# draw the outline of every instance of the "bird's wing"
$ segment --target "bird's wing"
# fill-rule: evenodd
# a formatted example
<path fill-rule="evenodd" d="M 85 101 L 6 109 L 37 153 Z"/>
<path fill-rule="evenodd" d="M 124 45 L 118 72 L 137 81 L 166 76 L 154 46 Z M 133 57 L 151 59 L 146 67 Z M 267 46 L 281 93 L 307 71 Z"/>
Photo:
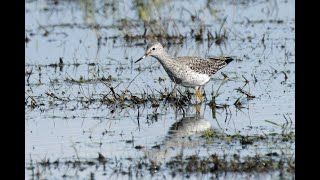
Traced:
<path fill-rule="evenodd" d="M 175 59 L 181 63 L 184 64 L 196 72 L 204 74 L 208 74 L 210 76 L 214 74 L 219 70 L 224 67 L 230 62 L 234 59 L 233 58 L 227 57 L 219 57 L 211 58 L 191 57 L 185 56 L 183 57 L 176 57 Z"/>

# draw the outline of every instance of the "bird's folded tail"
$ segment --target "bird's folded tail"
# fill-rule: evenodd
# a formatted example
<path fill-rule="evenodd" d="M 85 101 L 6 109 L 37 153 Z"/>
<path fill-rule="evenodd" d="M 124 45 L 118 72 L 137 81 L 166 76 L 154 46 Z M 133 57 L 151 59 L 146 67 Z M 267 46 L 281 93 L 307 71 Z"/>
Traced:
<path fill-rule="evenodd" d="M 235 59 L 231 57 L 225 57 L 225 62 L 228 64 Z"/>

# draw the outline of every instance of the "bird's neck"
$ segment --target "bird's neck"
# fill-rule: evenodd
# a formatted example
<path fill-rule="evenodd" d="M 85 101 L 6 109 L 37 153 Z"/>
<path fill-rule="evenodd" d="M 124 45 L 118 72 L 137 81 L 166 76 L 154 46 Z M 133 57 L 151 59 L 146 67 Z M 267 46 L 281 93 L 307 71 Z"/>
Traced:
<path fill-rule="evenodd" d="M 170 64 L 174 63 L 173 57 L 170 55 L 166 53 L 164 53 L 160 55 L 153 55 L 153 57 L 157 59 L 162 65 L 166 66 Z"/>
<path fill-rule="evenodd" d="M 161 54 L 161 56 L 152 56 L 158 60 L 167 73 L 172 81 L 176 82 L 177 80 L 174 79 L 174 75 L 173 75 L 175 71 L 174 69 L 180 66 L 177 66 L 177 62 L 175 61 L 173 57 L 166 53 L 162 53 L 164 54 Z"/>

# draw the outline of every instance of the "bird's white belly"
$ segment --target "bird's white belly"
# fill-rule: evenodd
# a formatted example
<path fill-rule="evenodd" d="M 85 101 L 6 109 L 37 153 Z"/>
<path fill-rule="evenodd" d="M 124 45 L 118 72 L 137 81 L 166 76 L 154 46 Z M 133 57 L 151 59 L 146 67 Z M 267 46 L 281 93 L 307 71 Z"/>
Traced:
<path fill-rule="evenodd" d="M 205 84 L 210 80 L 210 76 L 209 76 L 206 74 L 201 74 L 196 72 L 192 70 L 188 67 L 186 66 L 182 66 L 176 65 L 168 66 L 164 64 L 164 66 L 163 66 L 167 73 L 170 78 L 173 82 L 177 82 L 177 84 L 187 87 L 203 86 Z"/>
<path fill-rule="evenodd" d="M 198 86 L 202 86 L 207 83 L 210 79 L 210 77 L 209 76 L 205 74 L 201 74 L 192 72 L 193 73 L 191 73 L 185 76 L 187 77 L 183 79 L 181 83 L 182 86 L 191 87 Z"/>

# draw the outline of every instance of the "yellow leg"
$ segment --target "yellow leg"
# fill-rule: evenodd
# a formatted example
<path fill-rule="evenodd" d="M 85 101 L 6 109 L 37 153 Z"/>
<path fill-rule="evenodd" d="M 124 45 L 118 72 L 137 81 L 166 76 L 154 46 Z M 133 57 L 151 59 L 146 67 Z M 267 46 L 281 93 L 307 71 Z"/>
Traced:
<path fill-rule="evenodd" d="M 198 98 L 197 94 L 195 97 L 196 105 L 198 103 L 197 96 Z"/>
<path fill-rule="evenodd" d="M 201 105 L 202 104 L 196 104 L 196 113 L 200 113 Z"/>
<path fill-rule="evenodd" d="M 202 101 L 202 97 L 200 92 L 200 88 L 197 88 L 196 86 L 196 98 L 195 96 L 196 100 L 196 113 L 200 113 L 201 105 L 202 104 L 198 104 L 198 96 L 200 100 L 201 103 Z"/>
<path fill-rule="evenodd" d="M 200 100 L 201 103 L 203 100 L 203 98 L 200 91 L 200 87 L 199 86 L 196 92 L 196 96 L 198 96 Z"/>

